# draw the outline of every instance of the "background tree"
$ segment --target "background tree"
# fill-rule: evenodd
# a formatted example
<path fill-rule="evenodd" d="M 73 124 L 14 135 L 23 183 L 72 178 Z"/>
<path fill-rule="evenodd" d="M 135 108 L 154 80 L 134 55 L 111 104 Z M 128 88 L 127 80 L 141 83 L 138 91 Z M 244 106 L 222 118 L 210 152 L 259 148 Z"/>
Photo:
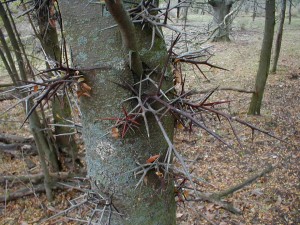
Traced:
<path fill-rule="evenodd" d="M 275 44 L 275 51 L 274 56 L 272 70 L 270 70 L 274 73 L 276 72 L 279 56 L 280 55 L 281 45 L 283 33 L 283 29 L 285 18 L 286 4 L 286 0 L 282 0 L 281 3 L 281 10 L 279 24 L 278 28 L 276 41 Z"/>
<path fill-rule="evenodd" d="M 208 3 L 212 6 L 213 10 L 213 18 L 214 22 L 218 27 L 218 28 L 213 37 L 213 41 L 230 41 L 229 35 L 230 33 L 231 23 L 230 19 L 231 20 L 230 16 L 226 16 L 229 14 L 232 7 L 235 1 L 231 0 L 209 0 Z"/>
<path fill-rule="evenodd" d="M 289 20 L 288 24 L 291 24 L 292 13 L 292 9 L 293 1 L 291 0 L 289 0 L 289 9 L 288 13 L 289 17 L 288 16 Z"/>
<path fill-rule="evenodd" d="M 253 8 L 252 19 L 254 22 L 257 12 L 257 7 L 258 5 L 257 0 L 253 0 Z"/>
<path fill-rule="evenodd" d="M 270 64 L 271 52 L 273 40 L 274 33 L 275 17 L 275 0 L 266 1 L 265 12 L 266 12 L 265 23 L 264 34 L 260 57 L 258 72 L 257 72 L 255 84 L 255 92 L 252 96 L 250 106 L 247 114 L 260 115 L 260 112 L 263 96 L 266 83 L 269 72 Z"/>
<path fill-rule="evenodd" d="M 4 8 L 4 3 L 0 2 L 0 15 L 9 38 L 12 44 L 13 51 L 15 55 L 16 60 L 18 67 L 18 71 L 15 65 L 15 61 L 14 61 L 9 48 L 7 44 L 2 31 L 0 29 L 0 37 L 1 43 L 4 48 L 4 52 L 1 53 L 1 57 L 4 61 L 8 72 L 13 82 L 16 87 L 20 87 L 22 83 L 27 81 L 26 63 L 22 55 L 22 51 L 20 47 L 21 43 L 18 42 L 18 38 L 16 38 L 17 33 L 14 29 L 12 25 L 13 21 L 10 21 L 5 9 Z M 52 170 L 57 171 L 58 169 L 58 163 L 56 153 L 53 146 L 51 140 L 48 139 L 46 135 L 43 131 L 43 126 L 40 121 L 40 119 L 36 111 L 34 111 L 29 119 L 30 128 L 34 137 L 40 158 L 41 164 L 43 170 L 44 176 L 44 182 L 47 196 L 49 201 L 53 200 L 52 190 L 51 192 L 52 182 L 51 178 L 49 175 L 49 170 L 46 162 L 47 160 Z M 24 99 L 25 99 L 27 103 L 24 107 L 27 112 L 27 107 L 31 107 L 32 101 L 28 99 L 26 94 L 19 92 L 19 96 Z"/>
<path fill-rule="evenodd" d="M 55 67 L 59 67 L 62 63 L 62 54 L 58 36 L 57 27 L 57 21 L 59 14 L 55 8 L 55 1 L 51 0 L 43 1 L 35 0 L 34 4 L 35 6 L 35 15 L 36 21 L 38 25 L 38 29 L 34 29 L 39 33 L 36 34 L 42 46 L 43 51 L 46 55 L 46 63 L 48 69 L 52 69 Z M 68 89 L 63 89 L 56 93 L 52 102 L 52 110 L 55 127 L 55 131 L 54 132 L 56 136 L 55 138 L 56 142 L 58 148 L 61 152 L 66 153 L 72 158 L 72 169 L 75 169 L 75 163 L 77 156 L 77 145 L 75 141 L 74 129 L 68 126 L 72 120 L 72 114 L 70 106 L 68 99 Z M 49 76 L 60 76 L 60 74 L 53 72 L 49 72 Z"/>

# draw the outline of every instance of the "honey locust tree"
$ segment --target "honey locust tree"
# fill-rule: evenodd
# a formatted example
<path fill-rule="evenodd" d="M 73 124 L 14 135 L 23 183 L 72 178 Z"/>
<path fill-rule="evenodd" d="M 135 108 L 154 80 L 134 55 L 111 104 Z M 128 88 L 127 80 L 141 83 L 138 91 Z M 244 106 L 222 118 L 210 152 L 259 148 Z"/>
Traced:
<path fill-rule="evenodd" d="M 146 123 L 128 116 L 123 119 L 118 119 L 113 117 L 124 118 L 124 114 L 131 110 L 136 103 L 134 100 L 123 105 L 123 110 L 120 103 L 131 96 L 131 92 L 121 87 L 128 83 L 133 84 L 139 81 L 141 77 L 145 76 L 147 71 L 152 73 L 152 78 L 159 77 L 167 59 L 167 50 L 163 39 L 156 35 L 154 44 L 152 41 L 152 28 L 147 25 L 143 28 L 139 25 L 134 26 L 121 0 L 107 0 L 105 5 L 88 3 L 88 1 L 72 0 L 73 1 L 63 0 L 59 3 L 68 45 L 71 49 L 73 66 L 77 68 L 83 76 L 85 84 L 89 86 L 89 93 L 80 97 L 80 105 L 82 116 L 83 135 L 86 151 L 87 171 L 96 191 L 105 199 L 105 205 L 112 207 L 112 211 L 106 210 L 102 218 L 109 220 L 111 224 L 117 225 L 124 224 L 153 224 L 168 225 L 175 224 L 175 215 L 176 207 L 174 197 L 174 188 L 172 178 L 164 179 L 157 175 L 157 170 L 148 171 L 143 180 L 143 184 L 137 186 L 140 177 L 135 177 L 133 172 L 139 163 L 143 164 L 151 156 L 160 154 L 162 158 L 166 154 L 168 146 L 153 115 L 145 115 Z M 169 113 L 165 113 L 160 119 L 168 136 L 172 140 L 174 124 L 173 119 Z M 156 89 L 148 89 L 147 85 L 137 85 L 133 88 L 140 93 L 156 94 Z M 172 76 L 166 72 L 163 84 L 166 88 L 172 85 Z M 111 128 L 116 123 L 122 124 L 119 130 L 122 136 L 126 133 L 125 138 L 120 138 L 117 127 Z M 126 131 L 134 126 L 139 126 L 134 133 Z M 126 7 L 137 6 L 134 3 Z M 86 89 L 81 91 L 86 93 Z"/>

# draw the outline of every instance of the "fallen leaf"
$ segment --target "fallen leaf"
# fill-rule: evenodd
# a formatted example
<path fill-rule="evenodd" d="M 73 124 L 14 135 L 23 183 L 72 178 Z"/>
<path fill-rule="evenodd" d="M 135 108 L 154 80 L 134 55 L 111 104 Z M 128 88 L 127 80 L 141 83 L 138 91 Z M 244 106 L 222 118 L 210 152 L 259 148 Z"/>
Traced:
<path fill-rule="evenodd" d="M 91 91 L 92 88 L 88 85 L 85 83 L 81 83 L 80 85 L 82 90 L 85 92 Z"/>
<path fill-rule="evenodd" d="M 158 154 L 153 156 L 152 156 L 145 161 L 148 163 L 153 163 L 156 159 L 160 157 L 160 155 Z"/>
<path fill-rule="evenodd" d="M 81 91 L 77 91 L 76 93 L 77 95 L 78 100 L 83 94 L 83 92 Z"/>
<path fill-rule="evenodd" d="M 91 97 L 89 93 L 88 92 L 84 92 L 81 94 L 87 97 Z"/>
<path fill-rule="evenodd" d="M 182 213 L 176 213 L 176 217 L 177 219 L 182 217 L 184 214 Z"/>
<path fill-rule="evenodd" d="M 159 170 L 158 172 L 157 170 L 156 175 L 161 178 L 163 177 L 163 172 L 162 174 Z"/>
<path fill-rule="evenodd" d="M 183 130 L 184 128 L 183 124 L 182 123 L 178 123 L 177 125 L 177 129 Z"/>
<path fill-rule="evenodd" d="M 81 77 L 76 81 L 79 83 L 83 82 L 84 80 L 85 82 L 85 78 Z M 77 72 L 79 73 L 78 70 Z"/>
<path fill-rule="evenodd" d="M 113 129 L 112 127 L 111 135 L 112 133 L 112 137 L 116 138 L 120 138 L 118 137 L 120 136 L 118 128 L 114 127 Z"/>

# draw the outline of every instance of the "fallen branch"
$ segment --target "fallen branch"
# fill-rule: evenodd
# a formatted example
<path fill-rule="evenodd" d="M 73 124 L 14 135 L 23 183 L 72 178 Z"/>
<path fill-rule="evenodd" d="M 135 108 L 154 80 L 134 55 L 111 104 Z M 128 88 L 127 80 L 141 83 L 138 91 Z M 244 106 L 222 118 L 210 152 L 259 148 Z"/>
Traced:
<path fill-rule="evenodd" d="M 31 195 L 38 193 L 42 193 L 46 192 L 44 184 L 39 184 L 30 188 L 23 188 L 11 193 L 8 193 L 5 195 L 0 196 L 0 202 L 5 202 L 18 199 L 19 198 L 26 196 Z M 1 182 L 0 183 L 2 183 L 8 180 L 12 181 L 12 180 L 25 182 L 31 180 L 29 179 L 33 179 L 31 181 L 32 183 L 41 181 L 44 177 L 44 175 L 42 174 L 35 174 L 37 175 L 9 176 L 1 176 L 0 180 Z M 50 173 L 51 178 L 56 178 L 61 180 L 76 177 L 81 177 L 86 175 L 82 173 L 80 174 L 74 174 L 65 172 L 62 172 L 58 173 Z M 67 186 L 57 185 L 59 184 L 52 186 L 52 190 L 59 189 L 68 189 L 71 187 Z"/>
<path fill-rule="evenodd" d="M 10 84 L 0 84 L 0 101 L 12 100 L 16 98 L 15 97 L 12 93 L 9 92 L 11 92 L 10 89 L 11 91 L 11 86 L 14 86 Z"/>
<path fill-rule="evenodd" d="M 27 155 L 35 155 L 37 154 L 37 150 L 35 145 L 32 145 L 24 143 L 9 144 L 1 143 L 0 141 L 0 150 L 6 153 L 11 154 L 17 156 L 15 155 L 20 155 L 21 153 L 22 152 Z"/>
<path fill-rule="evenodd" d="M 186 201 L 207 201 L 215 204 L 235 214 L 241 214 L 240 210 L 236 208 L 231 204 L 221 201 L 221 198 L 225 197 L 235 192 L 236 191 L 241 189 L 247 185 L 251 184 L 252 182 L 270 172 L 275 168 L 271 165 L 259 173 L 251 177 L 240 184 L 237 185 L 227 189 L 227 190 L 217 193 L 210 194 L 206 194 L 202 193 L 198 194 L 199 198 L 195 199 L 190 199 Z"/>
<path fill-rule="evenodd" d="M 23 137 L 16 135 L 8 134 L 4 133 L 0 133 L 0 142 L 7 143 L 5 144 L 20 143 L 34 143 L 34 139 L 31 137 Z"/>
<path fill-rule="evenodd" d="M 20 182 L 25 183 L 30 181 L 30 182 L 35 184 L 41 182 L 44 177 L 44 174 L 40 173 L 38 174 L 19 175 L 3 176 L 3 174 L 0 178 L 0 183 L 4 183 L 7 181 L 17 183 L 15 182 Z M 58 180 L 63 180 L 74 177 L 83 176 L 85 175 L 83 174 L 77 174 L 66 172 L 60 172 L 56 173 L 50 173 L 50 176 L 55 179 Z"/>
<path fill-rule="evenodd" d="M 17 199 L 25 196 L 32 195 L 38 193 L 40 193 L 45 192 L 45 188 L 43 183 L 32 188 L 24 188 L 12 193 L 8 193 L 7 195 L 0 196 L 0 202 L 5 202 Z"/>
<path fill-rule="evenodd" d="M 272 171 L 275 168 L 271 165 L 269 165 L 269 166 L 259 173 L 254 175 L 243 182 L 235 186 L 231 187 L 224 191 L 210 195 L 212 196 L 209 197 L 213 197 L 215 199 L 220 200 L 220 199 L 229 195 L 232 194 L 238 190 L 239 190 L 250 184 L 256 180 L 257 179 Z"/>
<path fill-rule="evenodd" d="M 225 209 L 234 214 L 238 214 L 238 215 L 242 214 L 240 210 L 236 208 L 231 204 L 225 202 L 219 201 L 221 200 L 215 199 L 212 195 L 208 195 L 201 193 L 203 194 L 198 194 L 199 198 L 188 200 L 186 201 L 196 201 L 194 202 L 201 201 L 207 201 L 215 204 Z"/>
<path fill-rule="evenodd" d="M 221 87 L 218 88 L 214 91 L 234 91 L 243 93 L 247 93 L 252 94 L 256 92 L 252 90 L 247 90 L 238 88 L 224 87 L 223 88 Z M 207 90 L 197 91 L 195 90 L 190 93 L 194 94 L 204 94 L 208 93 L 214 89 L 205 89 Z"/>
<path fill-rule="evenodd" d="M 14 84 L 12 83 L 3 83 L 5 84 L 0 84 L 0 88 L 2 88 L 14 86 Z"/>

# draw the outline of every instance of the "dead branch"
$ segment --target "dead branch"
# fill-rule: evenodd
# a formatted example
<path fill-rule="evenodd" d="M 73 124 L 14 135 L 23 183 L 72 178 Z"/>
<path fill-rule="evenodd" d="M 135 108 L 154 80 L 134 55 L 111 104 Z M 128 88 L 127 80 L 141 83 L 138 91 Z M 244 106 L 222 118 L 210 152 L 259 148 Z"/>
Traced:
<path fill-rule="evenodd" d="M 11 100 L 15 99 L 15 97 L 11 94 L 8 93 L 11 88 L 11 86 L 14 86 L 10 84 L 0 84 L 0 101 Z"/>
<path fill-rule="evenodd" d="M 44 176 L 42 173 L 37 174 L 15 175 L 8 176 L 2 175 L 0 178 L 0 183 L 5 183 L 6 181 L 11 182 L 20 182 L 25 183 L 30 181 L 31 182 L 35 184 L 41 182 Z"/>
<path fill-rule="evenodd" d="M 235 192 L 241 189 L 255 181 L 257 179 L 271 172 L 274 168 L 272 165 L 270 165 L 262 171 L 257 174 L 254 175 L 243 182 L 239 184 L 229 188 L 227 190 L 217 193 L 211 195 L 212 198 L 220 200 L 222 198 L 234 193 Z"/>
<path fill-rule="evenodd" d="M 35 155 L 37 154 L 37 150 L 35 145 L 34 144 L 18 143 L 14 144 L 10 144 L 2 143 L 0 141 L 0 150 L 6 153 L 14 155 L 18 155 L 22 153 L 22 152 L 26 154 L 27 155 Z"/>
<path fill-rule="evenodd" d="M 0 101 L 4 101 L 11 100 L 15 99 L 15 97 L 11 95 L 0 95 Z"/>
<path fill-rule="evenodd" d="M 8 193 L 7 195 L 0 196 L 0 202 L 5 202 L 18 199 L 19 198 L 30 195 L 37 193 L 40 193 L 45 192 L 45 188 L 43 184 L 41 184 L 31 188 L 24 188 L 12 193 Z"/>
<path fill-rule="evenodd" d="M 259 173 L 251 177 L 240 184 L 237 185 L 229 188 L 227 190 L 217 193 L 210 194 L 206 194 L 202 193 L 198 194 L 199 198 L 187 200 L 188 201 L 208 201 L 215 204 L 220 206 L 225 209 L 235 214 L 241 214 L 241 210 L 237 209 L 232 205 L 228 203 L 222 202 L 221 199 L 222 198 L 234 193 L 236 191 L 241 189 L 255 181 L 257 179 L 272 171 L 275 168 L 271 165 L 269 165 L 269 166 Z"/>
<path fill-rule="evenodd" d="M 0 133 L 0 150 L 13 155 L 18 154 L 22 151 L 26 153 L 27 154 L 33 155 L 37 153 L 37 150 L 33 138 L 22 137 L 17 135 L 8 134 L 4 133 Z"/>
<path fill-rule="evenodd" d="M 8 176 L 2 175 L 0 178 L 0 183 L 4 183 L 7 181 L 16 183 L 17 182 L 25 183 L 30 181 L 30 182 L 35 184 L 41 182 L 44 177 L 44 174 L 42 173 L 38 173 L 40 174 L 35 174 L 17 175 L 12 175 Z M 75 174 L 68 172 L 60 172 L 58 173 L 50 173 L 50 176 L 56 180 L 64 180 L 70 178 L 82 176 L 85 176 L 82 174 Z"/>
<path fill-rule="evenodd" d="M 43 184 L 38 184 L 38 185 L 28 188 L 28 187 L 20 189 L 14 192 L 10 193 L 8 193 L 5 195 L 0 196 L 0 202 L 5 202 L 18 199 L 19 198 L 21 198 L 25 196 L 32 195 L 38 193 L 42 193 L 46 192 L 45 185 Z M 30 181 L 34 184 L 34 181 L 40 181 L 44 178 L 44 174 L 35 174 L 37 175 L 11 176 L 2 176 L 0 179 L 1 183 L 5 182 L 5 178 L 8 180 L 12 180 L 25 182 L 31 180 L 29 179 L 34 179 Z M 50 177 L 56 178 L 62 180 L 70 178 L 79 177 L 87 176 L 84 173 L 78 174 L 67 173 L 67 172 L 63 173 L 59 172 L 61 173 L 50 173 Z M 59 189 L 70 189 L 70 185 L 59 185 L 59 183 L 58 183 L 52 187 L 52 190 Z M 76 190 L 80 190 L 79 188 L 75 188 Z"/>
<path fill-rule="evenodd" d="M 256 91 L 252 90 L 248 90 L 237 88 L 227 87 L 221 88 L 223 87 L 219 87 L 219 88 L 215 90 L 217 91 L 234 91 L 244 93 L 246 93 L 252 94 Z M 211 91 L 213 89 L 208 89 L 199 91 L 194 90 L 193 89 L 192 94 L 205 94 Z"/>
<path fill-rule="evenodd" d="M 5 144 L 20 143 L 34 143 L 34 139 L 31 137 L 23 137 L 16 135 L 9 134 L 5 133 L 0 133 L 0 142 L 7 143 Z"/>
<path fill-rule="evenodd" d="M 216 199 L 210 195 L 204 194 L 203 193 L 201 194 L 198 193 L 199 198 L 187 200 L 188 201 L 196 201 L 194 202 L 203 201 L 207 201 L 215 204 L 227 210 L 232 213 L 237 214 L 241 214 L 241 211 L 233 206 L 233 205 Z"/>
<path fill-rule="evenodd" d="M 12 83 L 3 83 L 5 84 L 0 84 L 0 88 L 2 88 L 14 86 L 14 84 Z"/>

